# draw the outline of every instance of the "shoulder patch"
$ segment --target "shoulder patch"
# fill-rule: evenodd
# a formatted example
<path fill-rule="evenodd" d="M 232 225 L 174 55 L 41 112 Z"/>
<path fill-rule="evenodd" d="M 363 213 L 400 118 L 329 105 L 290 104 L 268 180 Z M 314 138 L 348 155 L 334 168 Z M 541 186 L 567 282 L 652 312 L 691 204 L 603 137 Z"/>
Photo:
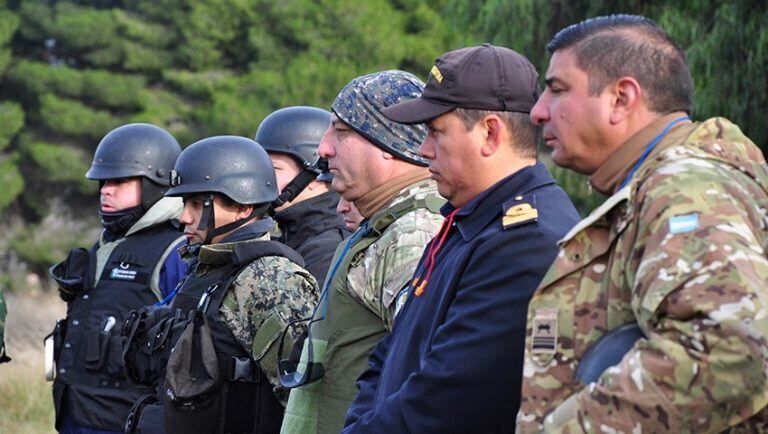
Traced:
<path fill-rule="evenodd" d="M 536 209 L 535 194 L 519 195 L 508 201 L 504 202 L 503 206 L 502 223 L 503 229 L 505 230 L 525 224 L 538 221 L 538 210 Z"/>
<path fill-rule="evenodd" d="M 692 214 L 681 215 L 670 217 L 668 221 L 669 229 L 669 234 L 678 234 L 685 233 L 693 231 L 699 227 L 699 217 L 698 213 L 690 213 Z"/>

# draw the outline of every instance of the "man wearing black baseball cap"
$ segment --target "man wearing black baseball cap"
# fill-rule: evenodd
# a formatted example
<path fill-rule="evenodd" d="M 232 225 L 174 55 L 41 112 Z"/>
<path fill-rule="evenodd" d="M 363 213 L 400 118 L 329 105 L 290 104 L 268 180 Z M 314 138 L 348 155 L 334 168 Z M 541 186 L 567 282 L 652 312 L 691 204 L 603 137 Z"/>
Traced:
<path fill-rule="evenodd" d="M 519 405 L 527 302 L 557 253 L 556 243 L 579 219 L 578 213 L 543 165 L 536 160 L 539 131 L 527 118 L 538 96 L 538 73 L 526 58 L 507 48 L 486 44 L 445 53 L 436 60 L 421 97 L 383 109 L 384 116 L 401 123 L 427 123 L 430 132 L 418 152 L 428 161 L 431 177 L 437 182 L 439 193 L 449 201 L 441 210 L 446 222 L 425 251 L 410 284 L 398 295 L 394 331 L 377 345 L 369 361 L 371 367 L 358 381 L 360 392 L 348 413 L 344 433 L 441 432 L 514 432 L 515 414 Z"/>

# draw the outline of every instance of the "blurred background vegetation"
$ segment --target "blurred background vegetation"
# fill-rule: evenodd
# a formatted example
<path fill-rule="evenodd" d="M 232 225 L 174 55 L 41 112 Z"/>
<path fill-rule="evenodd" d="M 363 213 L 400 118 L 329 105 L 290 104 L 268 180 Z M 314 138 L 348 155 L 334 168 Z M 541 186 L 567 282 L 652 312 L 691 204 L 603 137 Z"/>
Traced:
<path fill-rule="evenodd" d="M 765 151 L 768 136 L 765 108 L 768 104 L 768 8 L 765 0 L 722 1 L 494 0 L 93 0 L 71 1 L 43 0 L 0 0 L 0 244 L 0 286 L 13 291 L 41 283 L 47 267 L 74 245 L 92 243 L 98 230 L 96 184 L 83 178 L 93 151 L 104 133 L 126 122 L 150 122 L 168 129 L 184 145 L 213 134 L 253 135 L 257 124 L 270 112 L 282 106 L 303 104 L 328 107 L 339 89 L 355 75 L 399 67 L 425 77 L 434 58 L 445 51 L 486 41 L 513 48 L 528 56 L 543 72 L 547 67 L 546 43 L 561 27 L 594 15 L 623 12 L 644 14 L 656 20 L 687 50 L 697 89 L 695 118 L 723 115 L 732 119 Z M 602 199 L 588 190 L 585 178 L 558 169 L 554 170 L 584 215 Z"/>

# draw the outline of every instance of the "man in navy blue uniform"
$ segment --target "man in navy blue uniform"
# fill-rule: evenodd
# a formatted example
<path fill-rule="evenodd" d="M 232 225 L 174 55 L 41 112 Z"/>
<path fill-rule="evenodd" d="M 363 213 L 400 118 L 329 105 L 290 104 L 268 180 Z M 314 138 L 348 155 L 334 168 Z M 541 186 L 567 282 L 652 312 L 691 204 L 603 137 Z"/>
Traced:
<path fill-rule="evenodd" d="M 514 432 L 516 412 L 519 408 L 527 303 L 558 251 L 556 243 L 580 219 L 571 202 L 537 158 L 538 129 L 527 119 L 538 95 L 538 73 L 526 58 L 507 48 L 486 44 L 445 53 L 435 61 L 422 97 L 384 109 L 384 116 L 401 123 L 427 122 L 429 134 L 420 149 L 441 195 L 450 201 L 441 210 L 446 219 L 442 229 L 428 245 L 410 284 L 398 294 L 393 332 L 377 345 L 369 361 L 370 368 L 357 380 L 360 391 L 347 416 L 344 433 L 443 433 Z"/>

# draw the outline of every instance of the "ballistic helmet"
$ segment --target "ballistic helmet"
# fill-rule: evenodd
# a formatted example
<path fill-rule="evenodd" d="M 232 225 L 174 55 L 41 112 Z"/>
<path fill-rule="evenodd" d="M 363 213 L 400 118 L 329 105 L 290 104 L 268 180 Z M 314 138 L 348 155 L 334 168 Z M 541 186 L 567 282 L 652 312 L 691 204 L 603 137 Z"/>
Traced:
<path fill-rule="evenodd" d="M 267 152 L 260 145 L 248 138 L 236 136 L 215 136 L 198 141 L 185 148 L 179 157 L 171 174 L 170 179 L 171 188 L 166 192 L 166 196 L 180 196 L 201 193 L 218 193 L 228 197 L 239 204 L 250 205 L 270 203 L 278 197 L 274 170 Z"/>
<path fill-rule="evenodd" d="M 317 150 L 323 136 L 330 123 L 331 113 L 319 108 L 304 106 L 294 106 L 280 109 L 267 116 L 261 123 L 257 129 L 255 139 L 266 151 L 282 153 L 290 155 L 297 159 L 301 166 L 314 164 L 318 157 Z"/>
<path fill-rule="evenodd" d="M 177 158 L 181 152 L 181 147 L 174 137 L 163 129 L 154 125 L 143 123 L 134 123 L 121 126 L 109 132 L 98 145 L 94 155 L 92 164 L 85 176 L 89 179 L 103 181 L 113 179 L 133 177 L 142 177 L 158 185 L 165 187 L 169 186 L 169 174 Z"/>

